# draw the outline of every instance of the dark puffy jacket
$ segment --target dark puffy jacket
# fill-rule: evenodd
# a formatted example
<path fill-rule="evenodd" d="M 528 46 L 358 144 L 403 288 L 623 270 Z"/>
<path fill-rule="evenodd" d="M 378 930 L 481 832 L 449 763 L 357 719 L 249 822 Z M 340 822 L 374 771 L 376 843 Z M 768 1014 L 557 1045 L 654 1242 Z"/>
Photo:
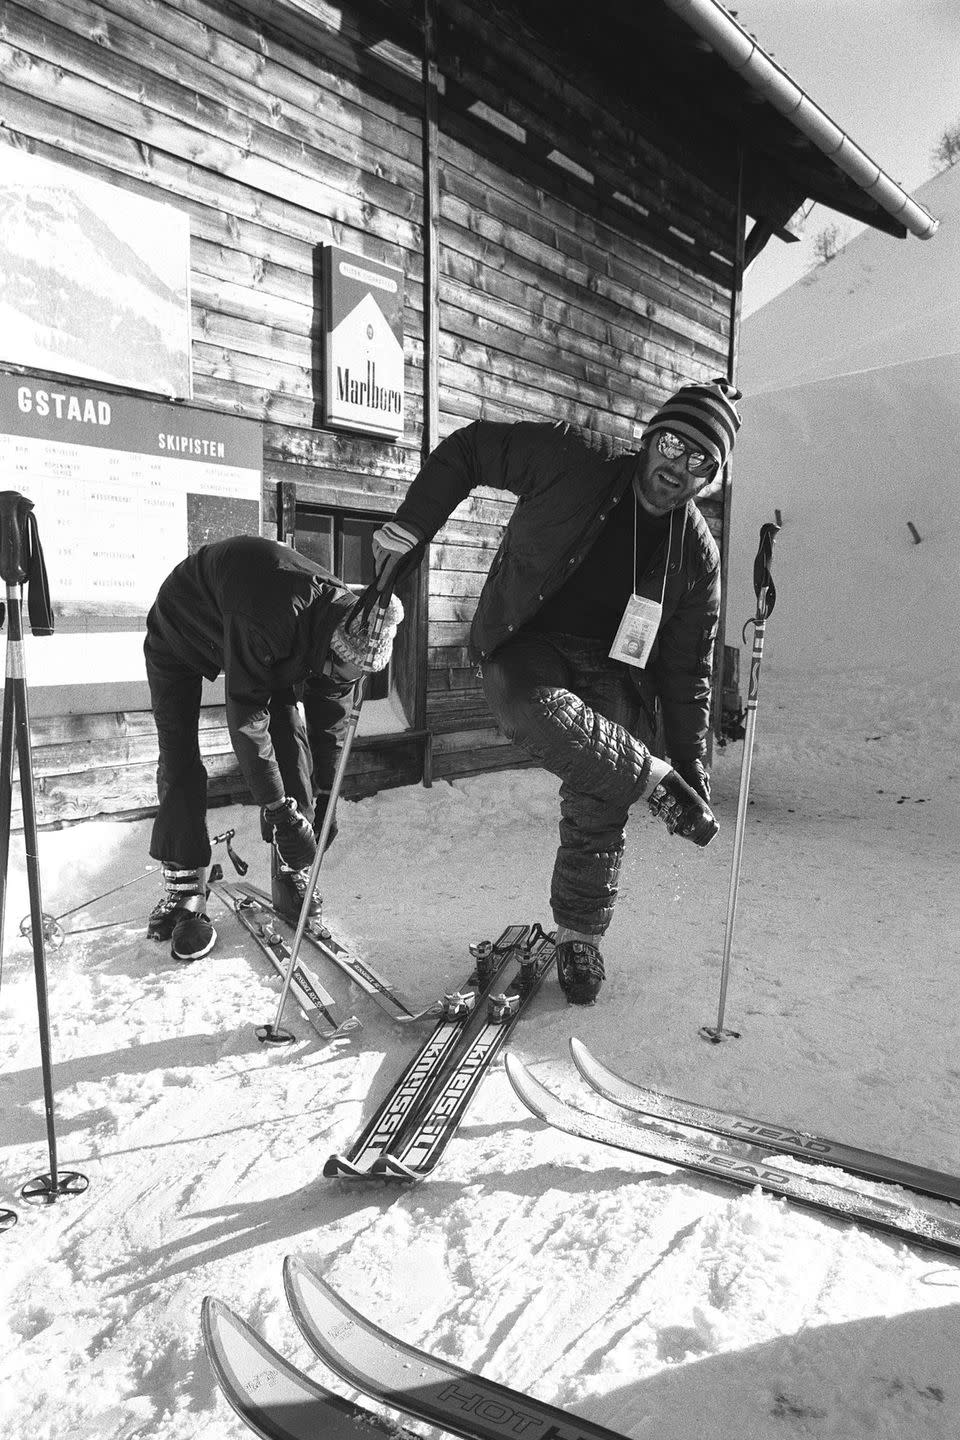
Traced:
<path fill-rule="evenodd" d="M 162 584 L 147 618 L 147 630 L 187 665 L 211 680 L 224 673 L 226 717 L 233 747 L 256 804 L 265 804 L 284 794 L 269 732 L 269 697 L 293 688 L 303 699 L 312 733 L 329 733 L 331 754 L 336 751 L 336 726 L 345 713 L 335 685 L 322 674 L 332 632 L 355 602 L 338 579 L 286 545 L 261 537 L 241 536 L 203 546 L 175 567 Z M 313 755 L 319 771 L 322 757 Z"/>
<path fill-rule="evenodd" d="M 611 507 L 628 489 L 637 466 L 637 454 L 616 455 L 607 439 L 565 424 L 501 423 L 479 421 L 451 434 L 430 455 L 397 511 L 397 520 L 429 541 L 459 504 L 480 485 L 512 492 L 519 498 L 483 588 L 471 630 L 471 652 L 476 660 L 489 656 L 533 617 L 546 598 L 557 590 L 583 559 Z M 649 706 L 657 695 L 661 702 L 668 753 L 675 762 L 703 754 L 709 722 L 713 653 L 720 603 L 720 561 L 717 546 L 698 508 L 691 502 L 671 515 L 670 555 L 663 598 L 663 618 L 646 671 L 630 670 Z M 639 589 L 658 600 L 668 552 L 665 543 L 652 559 Z"/>

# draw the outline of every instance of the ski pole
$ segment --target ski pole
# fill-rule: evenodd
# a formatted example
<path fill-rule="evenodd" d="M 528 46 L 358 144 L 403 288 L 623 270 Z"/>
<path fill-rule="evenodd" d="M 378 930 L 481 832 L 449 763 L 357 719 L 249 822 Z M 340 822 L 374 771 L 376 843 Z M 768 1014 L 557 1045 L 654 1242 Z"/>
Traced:
<path fill-rule="evenodd" d="M 715 1027 L 701 1026 L 700 1035 L 716 1044 L 727 1038 L 740 1038 L 740 1032 L 723 1028 L 727 988 L 738 897 L 739 879 L 746 822 L 758 699 L 760 671 L 767 619 L 773 611 L 776 599 L 776 590 L 770 570 L 774 540 L 781 526 L 771 522 L 761 526 L 759 547 L 754 565 L 754 585 L 757 601 L 756 615 L 743 626 L 743 638 L 745 643 L 747 629 L 752 623 L 754 630 L 747 703 L 747 711 L 728 903 L 717 1022 Z"/>
<path fill-rule="evenodd" d="M 257 1029 L 256 1034 L 261 1043 L 285 1044 L 295 1040 L 292 1032 L 283 1029 L 281 1023 L 286 1000 L 308 922 L 310 903 L 325 853 L 363 702 L 367 672 L 364 668 L 354 684 L 352 706 L 346 721 L 339 757 L 305 891 L 304 898 L 286 966 L 275 1020 Z M 364 666 L 372 660 L 380 638 L 390 597 L 400 575 L 399 568 L 380 592 L 375 583 L 368 588 L 347 620 L 347 625 L 357 614 L 368 615 L 375 608 L 364 658 Z M 419 560 L 418 547 L 411 554 L 404 569 L 412 568 L 412 556 Z"/>
<path fill-rule="evenodd" d="M 138 883 L 143 879 L 161 870 L 163 866 L 155 865 L 148 867 L 140 874 L 72 907 L 56 916 L 44 912 L 42 917 L 44 938 L 55 950 L 61 948 L 66 935 L 84 933 L 117 925 L 131 923 L 126 920 L 111 922 L 76 930 L 64 931 L 60 923 L 64 919 L 92 906 L 98 902 Z M 248 864 L 240 858 L 231 845 L 236 829 L 229 829 L 211 838 L 211 846 L 225 841 L 227 852 L 237 872 L 242 875 L 247 874 Z M 29 939 L 31 935 L 32 917 L 28 915 L 21 919 L 19 929 L 22 937 Z"/>
<path fill-rule="evenodd" d="M 53 614 L 48 595 L 46 571 L 32 501 L 18 492 L 4 491 L 0 493 L 0 574 L 6 586 L 7 637 L 2 722 L 0 726 L 0 945 L 2 940 L 7 890 L 14 758 L 19 762 L 20 797 L 29 898 L 39 1029 L 41 1073 L 49 1166 L 48 1171 L 26 1182 L 19 1191 L 23 1201 L 50 1205 L 58 1198 L 79 1195 L 87 1189 L 88 1179 L 79 1173 L 58 1168 L 51 1038 L 35 794 L 23 630 L 23 586 L 29 582 L 28 612 L 32 633 L 41 635 L 53 633 Z"/>

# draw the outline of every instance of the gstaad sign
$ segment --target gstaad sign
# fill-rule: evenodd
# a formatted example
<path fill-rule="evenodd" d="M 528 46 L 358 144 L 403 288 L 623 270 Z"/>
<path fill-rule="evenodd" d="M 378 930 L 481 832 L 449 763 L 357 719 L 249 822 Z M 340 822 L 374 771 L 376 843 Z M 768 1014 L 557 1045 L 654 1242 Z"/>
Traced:
<path fill-rule="evenodd" d="M 404 433 L 403 271 L 328 245 L 324 249 L 324 354 L 323 399 L 324 424 L 333 428 L 344 428 L 396 439 Z"/>

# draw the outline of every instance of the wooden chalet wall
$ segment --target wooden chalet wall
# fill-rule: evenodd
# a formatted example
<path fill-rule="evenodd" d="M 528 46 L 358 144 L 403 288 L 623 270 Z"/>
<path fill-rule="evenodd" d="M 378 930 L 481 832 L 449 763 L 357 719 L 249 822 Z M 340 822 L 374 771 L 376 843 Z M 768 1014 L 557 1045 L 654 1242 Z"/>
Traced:
<path fill-rule="evenodd" d="M 3 6 L 0 140 L 187 211 L 191 225 L 193 405 L 250 417 L 264 424 L 264 532 L 276 534 L 278 485 L 294 486 L 298 502 L 391 514 L 420 464 L 424 432 L 425 308 L 437 307 L 438 437 L 476 418 L 568 420 L 595 426 L 630 447 L 640 423 L 677 384 L 726 370 L 734 230 L 733 208 L 696 179 L 644 116 L 542 36 L 478 0 L 427 0 L 435 11 L 439 211 L 426 214 L 422 0 L 330 6 L 322 0 L 267 0 L 246 6 L 222 0 L 10 0 Z M 450 777 L 522 762 L 495 729 L 465 653 L 470 617 L 513 502 L 483 490 L 459 508 L 431 548 L 428 578 L 427 675 L 414 722 L 433 733 L 433 774 Z M 320 246 L 331 242 L 404 270 L 406 407 L 403 443 L 393 444 L 319 428 Z M 150 715 L 118 714 L 35 721 L 34 750 L 41 819 L 135 810 L 153 804 L 155 755 Z M 202 740 L 215 796 L 242 798 L 221 712 L 207 712 Z M 402 779 L 373 751 L 356 759 L 347 792 L 360 793 Z M 423 256 L 432 225 L 438 257 L 437 294 L 425 297 Z M 705 506 L 718 536 L 723 514 Z"/>
<path fill-rule="evenodd" d="M 559 51 L 494 5 L 440 0 L 437 51 L 441 74 L 439 286 L 441 436 L 473 419 L 569 420 L 607 433 L 630 449 L 645 419 L 680 382 L 726 372 L 735 216 L 732 210 L 650 141 L 650 124 L 611 91 L 608 78 L 585 70 L 577 50 Z M 450 776 L 524 762 L 493 725 L 466 651 L 470 619 L 514 502 L 501 493 L 479 490 L 438 535 L 431 557 L 427 723 L 434 733 L 434 773 Z M 723 511 L 709 502 L 704 508 L 719 540 Z"/>

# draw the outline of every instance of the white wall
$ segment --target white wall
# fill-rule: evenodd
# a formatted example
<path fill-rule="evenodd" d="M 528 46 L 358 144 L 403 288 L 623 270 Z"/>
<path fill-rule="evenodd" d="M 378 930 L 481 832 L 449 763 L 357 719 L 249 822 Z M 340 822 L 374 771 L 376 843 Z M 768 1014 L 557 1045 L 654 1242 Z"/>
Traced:
<path fill-rule="evenodd" d="M 786 675 L 868 669 L 907 680 L 960 669 L 960 164 L 922 186 L 916 196 L 941 222 L 931 240 L 897 240 L 875 231 L 864 232 L 833 261 L 750 316 L 742 326 L 738 372 L 743 423 L 734 458 L 730 562 L 727 593 L 727 644 L 740 644 L 742 623 L 755 612 L 752 573 L 761 524 L 782 513 L 783 527 L 773 551 L 778 604 L 768 629 L 763 663 Z M 906 522 L 912 521 L 923 539 L 915 544 Z"/>
<path fill-rule="evenodd" d="M 743 401 L 744 422 L 735 454 L 726 643 L 739 644 L 742 623 L 755 612 L 752 572 L 761 525 L 781 510 L 783 527 L 775 545 L 773 572 L 779 595 L 768 630 L 764 659 L 786 673 L 873 669 L 908 677 L 941 676 L 945 666 L 960 668 L 960 355 L 819 381 Z M 906 522 L 915 524 L 922 542 L 913 541 Z"/>

